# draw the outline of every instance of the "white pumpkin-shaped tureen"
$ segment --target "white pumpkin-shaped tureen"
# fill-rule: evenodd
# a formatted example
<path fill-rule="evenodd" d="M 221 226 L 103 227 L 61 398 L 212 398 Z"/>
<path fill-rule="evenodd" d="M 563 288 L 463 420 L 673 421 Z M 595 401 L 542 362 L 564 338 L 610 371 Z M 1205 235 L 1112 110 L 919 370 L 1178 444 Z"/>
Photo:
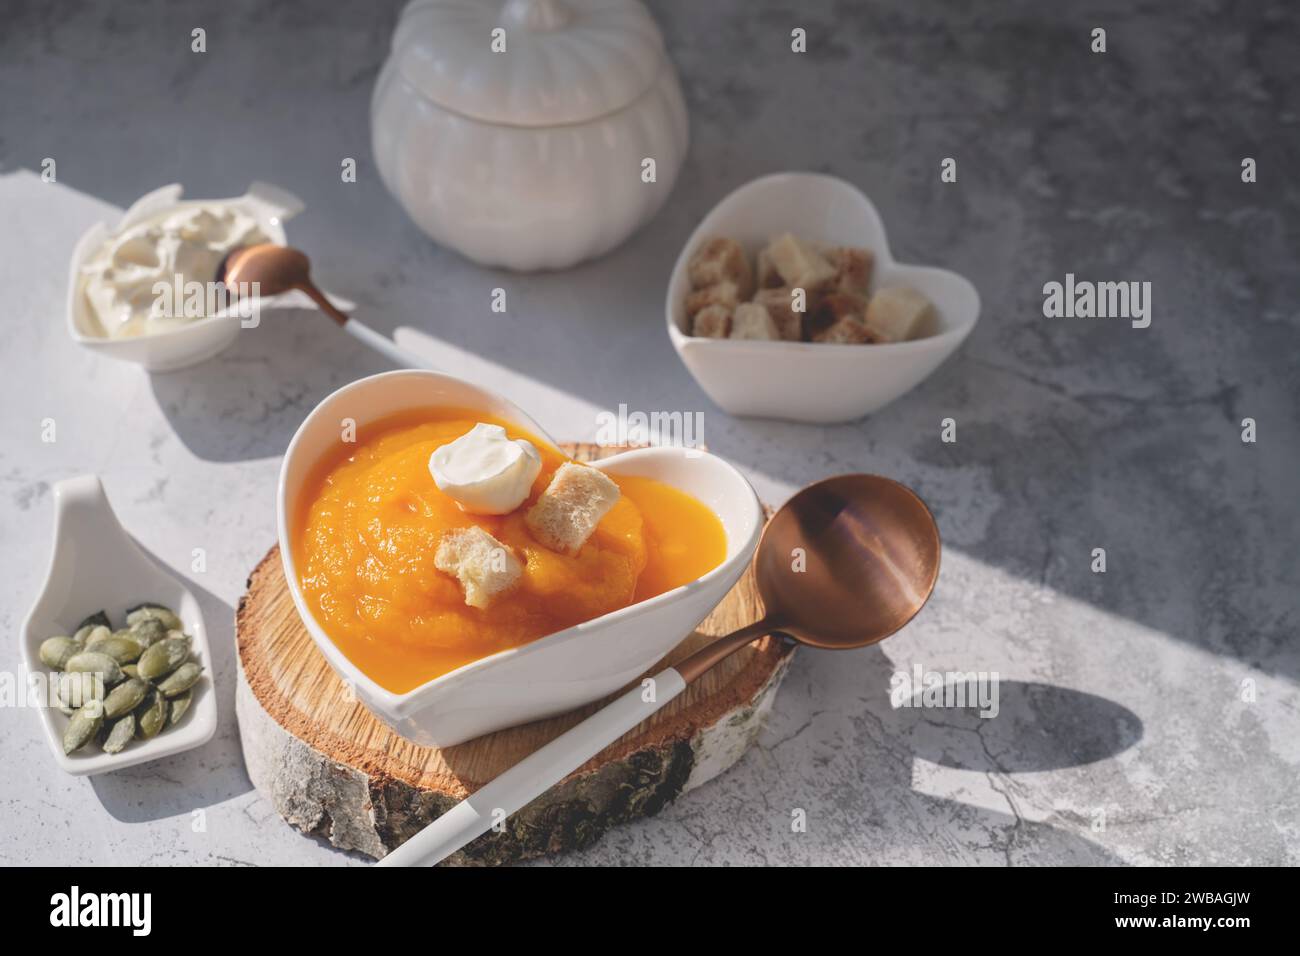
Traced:
<path fill-rule="evenodd" d="M 390 56 L 379 76 L 372 103 L 373 148 L 381 178 L 417 224 L 436 240 L 481 263 L 521 270 L 563 268 L 610 251 L 653 216 L 669 194 L 687 149 L 688 123 L 681 90 L 657 27 L 642 4 L 632 0 L 412 0 L 400 16 Z"/>

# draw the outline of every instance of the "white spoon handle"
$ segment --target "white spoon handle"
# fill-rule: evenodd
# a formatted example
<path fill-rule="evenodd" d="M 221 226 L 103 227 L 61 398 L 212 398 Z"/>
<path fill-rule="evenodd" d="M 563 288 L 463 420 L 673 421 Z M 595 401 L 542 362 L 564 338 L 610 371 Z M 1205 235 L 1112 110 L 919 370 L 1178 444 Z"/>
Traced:
<path fill-rule="evenodd" d="M 364 344 L 387 357 L 398 366 L 404 368 L 432 368 L 426 361 L 414 354 L 397 346 L 392 340 L 367 326 L 355 318 L 349 317 L 342 327 L 346 331 Z"/>
<path fill-rule="evenodd" d="M 379 861 L 379 866 L 412 866 L 436 864 L 548 790 L 571 772 L 668 703 L 685 689 L 686 682 L 674 668 L 667 668 L 654 677 L 653 694 L 641 683 L 491 781 Z"/>

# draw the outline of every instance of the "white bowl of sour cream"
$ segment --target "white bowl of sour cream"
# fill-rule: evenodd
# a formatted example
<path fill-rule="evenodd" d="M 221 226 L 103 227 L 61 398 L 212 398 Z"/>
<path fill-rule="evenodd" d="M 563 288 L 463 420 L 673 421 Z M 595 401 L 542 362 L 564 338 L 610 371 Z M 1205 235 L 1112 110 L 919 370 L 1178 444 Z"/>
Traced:
<path fill-rule="evenodd" d="M 262 242 L 287 243 L 283 224 L 304 208 L 300 200 L 279 188 L 254 182 L 244 196 L 219 200 L 182 200 L 183 189 L 178 183 L 155 190 L 133 204 L 114 228 L 99 222 L 84 234 L 74 250 L 70 269 L 67 308 L 68 332 L 78 344 L 112 358 L 139 363 L 152 372 L 181 369 L 213 357 L 232 343 L 241 328 L 256 324 L 263 300 L 249 297 L 242 308 L 231 308 L 214 281 L 222 259 L 235 247 Z"/>

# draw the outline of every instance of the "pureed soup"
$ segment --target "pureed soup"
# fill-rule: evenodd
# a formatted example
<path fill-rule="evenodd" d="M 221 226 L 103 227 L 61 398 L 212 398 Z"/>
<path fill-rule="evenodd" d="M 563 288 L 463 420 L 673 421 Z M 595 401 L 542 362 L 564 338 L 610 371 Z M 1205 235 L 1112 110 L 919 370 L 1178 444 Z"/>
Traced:
<path fill-rule="evenodd" d="M 690 495 L 649 478 L 613 476 L 621 495 L 580 550 L 572 556 L 547 549 L 535 541 L 523 517 L 566 459 L 549 445 L 508 423 L 468 411 L 442 409 L 403 413 L 361 428 L 357 444 L 347 444 L 316 466 L 305 487 L 292 537 L 302 593 L 324 631 L 353 664 L 390 692 L 403 693 L 467 663 L 642 601 L 698 578 L 723 562 L 727 537 L 718 516 Z M 479 422 L 503 426 L 510 438 L 529 439 L 542 455 L 542 468 L 525 503 L 505 516 L 468 514 L 437 487 L 428 466 L 431 453 L 468 432 Z M 516 586 L 496 596 L 486 608 L 469 607 L 456 577 L 435 568 L 435 555 L 446 531 L 477 526 L 511 549 L 524 568 Z"/>

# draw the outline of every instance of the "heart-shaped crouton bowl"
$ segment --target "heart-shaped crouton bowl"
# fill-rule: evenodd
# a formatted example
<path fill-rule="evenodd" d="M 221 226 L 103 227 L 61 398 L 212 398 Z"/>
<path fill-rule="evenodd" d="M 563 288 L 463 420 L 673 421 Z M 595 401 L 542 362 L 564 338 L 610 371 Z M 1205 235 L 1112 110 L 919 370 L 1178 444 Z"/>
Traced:
<path fill-rule="evenodd" d="M 608 475 L 650 478 L 688 493 L 716 515 L 726 536 L 725 557 L 717 567 L 687 584 L 578 625 L 468 663 L 404 693 L 391 692 L 363 672 L 327 634 L 302 590 L 294 550 L 296 524 L 316 467 L 339 445 L 341 422 L 351 419 L 360 435 L 368 425 L 401 413 L 440 409 L 464 410 L 509 423 L 553 445 L 544 429 L 514 403 L 467 381 L 431 371 L 404 370 L 368 377 L 336 391 L 313 410 L 293 437 L 283 461 L 278 492 L 278 525 L 281 555 L 291 596 L 307 630 L 331 666 L 354 689 L 360 701 L 398 733 L 422 745 L 447 747 L 498 729 L 549 716 L 598 700 L 641 675 L 691 632 L 723 598 L 749 564 L 762 526 L 762 513 L 751 486 L 735 468 L 712 454 L 680 448 L 647 448 L 625 452 L 592 464 Z"/>
<path fill-rule="evenodd" d="M 953 353 L 974 327 L 980 310 L 979 294 L 966 278 L 944 269 L 896 263 L 891 255 L 883 225 L 872 203 L 859 189 L 839 179 L 821 174 L 783 173 L 755 179 L 727 196 L 704 218 L 678 257 L 669 281 L 665 316 L 671 342 L 690 372 L 711 399 L 729 413 L 815 423 L 847 422 L 881 409 L 920 383 Z M 871 291 L 903 285 L 921 292 L 934 306 L 938 326 L 927 337 L 906 341 L 865 345 L 812 342 L 740 340 L 691 336 L 684 303 L 690 288 L 688 265 L 693 252 L 708 238 L 725 237 L 739 241 L 752 258 L 769 239 L 787 232 L 829 245 L 865 247 L 875 255 Z"/>

